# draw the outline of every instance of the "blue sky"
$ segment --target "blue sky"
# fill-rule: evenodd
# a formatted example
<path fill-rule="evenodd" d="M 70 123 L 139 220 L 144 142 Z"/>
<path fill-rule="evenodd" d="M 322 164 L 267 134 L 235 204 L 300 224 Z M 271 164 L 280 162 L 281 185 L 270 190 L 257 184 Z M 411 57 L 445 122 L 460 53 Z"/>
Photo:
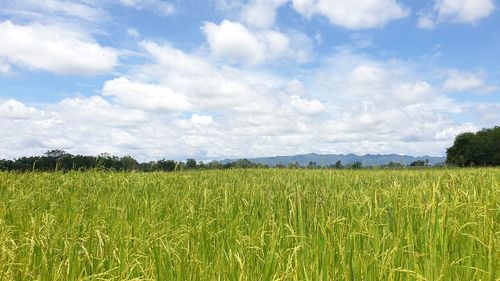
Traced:
<path fill-rule="evenodd" d="M 49 149 L 60 148 L 72 153 L 131 155 L 140 160 L 194 157 L 201 160 L 310 153 L 392 153 L 416 155 L 443 155 L 457 134 L 500 124 L 500 24 L 499 3 L 493 0 L 439 0 L 417 1 L 389 0 L 223 0 L 205 1 L 117 0 L 95 1 L 31 0 L 19 1 L 4 0 L 0 4 L 0 159 L 43 153 Z"/>

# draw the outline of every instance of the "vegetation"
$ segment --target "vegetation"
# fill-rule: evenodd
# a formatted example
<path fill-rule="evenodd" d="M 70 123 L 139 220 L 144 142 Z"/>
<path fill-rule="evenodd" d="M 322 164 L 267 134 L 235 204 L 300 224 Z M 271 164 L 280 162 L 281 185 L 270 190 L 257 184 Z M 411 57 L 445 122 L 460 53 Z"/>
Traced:
<path fill-rule="evenodd" d="M 162 160 L 140 163 L 130 156 L 119 157 L 104 153 L 96 157 L 92 156 L 72 155 L 62 150 L 51 150 L 41 156 L 35 156 L 23 157 L 13 160 L 0 160 L 0 171 L 13 171 L 24 172 L 39 171 L 43 172 L 52 171 L 85 171 L 97 169 L 105 170 L 118 171 L 165 172 L 178 171 L 188 169 L 219 169 L 242 168 L 269 168 L 269 166 L 253 163 L 245 159 L 238 160 L 230 163 L 222 164 L 216 161 L 205 164 L 200 161 L 199 163 L 194 159 L 187 159 L 186 162 L 162 159 Z"/>
<path fill-rule="evenodd" d="M 0 173 L 0 280 L 331 280 L 498 280 L 500 276 L 500 172 L 494 168 L 476 169 L 380 170 L 299 170 L 261 169 L 206 171 L 191 171 L 176 173 L 116 173 L 112 172 L 22 173 Z"/>
<path fill-rule="evenodd" d="M 475 133 L 463 133 L 456 137 L 453 146 L 447 149 L 447 164 L 459 166 L 500 166 L 500 127 L 493 127 L 495 128 L 485 129 Z"/>
<path fill-rule="evenodd" d="M 157 172 L 161 171 L 168 172 L 186 170 L 202 170 L 244 168 L 270 168 L 270 166 L 264 164 L 254 163 L 246 159 L 241 159 L 231 162 L 222 163 L 217 161 L 213 161 L 206 164 L 191 158 L 187 159 L 186 162 L 164 159 L 160 160 L 140 163 L 130 156 L 119 157 L 104 153 L 96 157 L 92 156 L 74 155 L 68 153 L 63 150 L 51 150 L 40 156 L 35 156 L 23 157 L 12 160 L 0 160 L 0 171 L 8 171 L 29 172 L 38 171 L 42 172 L 65 171 L 85 171 L 97 169 L 103 170 L 120 171 Z M 311 161 L 306 166 L 302 166 L 297 162 L 287 164 L 289 165 L 279 164 L 273 167 L 278 168 L 298 169 L 302 168 L 311 169 L 355 169 L 370 168 L 370 166 L 364 167 L 362 163 L 358 161 L 350 164 L 342 164 L 340 160 L 329 166 L 320 165 L 315 162 Z M 430 167 L 428 160 L 418 160 L 407 166 L 409 167 Z M 388 168 L 402 168 L 406 166 L 400 163 L 390 162 L 379 167 Z"/>

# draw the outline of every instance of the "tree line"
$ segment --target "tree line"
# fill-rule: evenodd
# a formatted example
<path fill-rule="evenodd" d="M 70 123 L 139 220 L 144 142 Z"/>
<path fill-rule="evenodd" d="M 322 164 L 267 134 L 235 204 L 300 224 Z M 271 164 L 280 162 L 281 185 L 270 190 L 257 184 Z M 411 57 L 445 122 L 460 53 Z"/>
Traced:
<path fill-rule="evenodd" d="M 165 159 L 140 163 L 131 156 L 126 156 L 120 157 L 112 155 L 106 153 L 95 156 L 73 155 L 63 150 L 51 150 L 40 156 L 35 156 L 23 157 L 12 160 L 0 160 L 0 171 L 16 171 L 20 172 L 39 171 L 43 172 L 56 171 L 84 171 L 98 169 L 116 171 L 161 172 L 169 172 L 185 170 L 210 170 L 217 169 L 246 168 L 271 168 L 294 169 L 360 169 L 365 168 L 361 162 L 357 162 L 343 165 L 340 160 L 334 164 L 327 166 L 322 166 L 312 161 L 305 165 L 301 165 L 297 162 L 290 163 L 286 165 L 281 163 L 271 166 L 264 164 L 254 163 L 247 159 L 242 159 L 225 163 L 214 161 L 207 163 L 193 159 L 188 159 L 184 161 L 167 160 Z M 404 168 L 404 164 L 391 162 L 379 167 L 386 168 Z M 408 166 L 429 166 L 427 161 L 417 160 Z"/>
<path fill-rule="evenodd" d="M 184 170 L 205 169 L 255 168 L 269 168 L 266 165 L 256 164 L 244 159 L 224 164 L 214 161 L 206 164 L 201 161 L 199 163 L 194 159 L 188 159 L 184 161 L 167 160 L 165 159 L 154 161 L 139 163 L 137 160 L 130 156 L 119 157 L 105 153 L 95 156 L 73 155 L 62 150 L 51 150 L 40 156 L 35 156 L 23 157 L 12 160 L 0 159 L 0 171 L 17 171 L 21 172 L 34 171 L 68 171 L 72 170 L 83 171 L 97 169 L 117 171 L 126 171 L 157 172 L 162 171 L 167 172 Z"/>

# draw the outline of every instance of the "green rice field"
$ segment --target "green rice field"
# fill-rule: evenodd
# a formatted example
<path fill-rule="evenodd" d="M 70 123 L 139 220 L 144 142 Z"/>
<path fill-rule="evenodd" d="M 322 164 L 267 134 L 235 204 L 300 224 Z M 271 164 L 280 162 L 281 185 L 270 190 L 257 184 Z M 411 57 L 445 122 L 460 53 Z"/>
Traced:
<path fill-rule="evenodd" d="M 0 173 L 0 280 L 500 280 L 500 168 L 474 169 L 370 170 L 239 170 L 150 173 L 74 172 L 66 173 Z"/>

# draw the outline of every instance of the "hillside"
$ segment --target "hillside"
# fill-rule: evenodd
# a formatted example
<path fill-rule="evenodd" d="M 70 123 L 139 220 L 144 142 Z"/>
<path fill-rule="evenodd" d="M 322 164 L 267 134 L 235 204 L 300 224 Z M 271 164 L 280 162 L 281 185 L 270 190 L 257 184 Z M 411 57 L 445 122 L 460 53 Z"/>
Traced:
<path fill-rule="evenodd" d="M 297 162 L 300 166 L 307 166 L 310 162 L 314 162 L 321 166 L 325 166 L 334 165 L 337 161 L 341 161 L 342 164 L 351 164 L 357 162 L 361 162 L 365 166 L 377 166 L 389 163 L 389 162 L 400 163 L 406 165 L 418 160 L 424 160 L 428 159 L 430 165 L 446 162 L 446 157 L 422 156 L 415 157 L 415 156 L 392 154 L 367 154 L 362 156 L 354 154 L 321 154 L 311 153 L 302 155 L 284 156 L 265 157 L 257 158 L 249 158 L 247 159 L 254 163 L 265 164 L 272 166 L 279 164 L 288 165 L 288 164 Z M 236 159 L 226 159 L 220 162 L 223 164 L 235 161 Z"/>

